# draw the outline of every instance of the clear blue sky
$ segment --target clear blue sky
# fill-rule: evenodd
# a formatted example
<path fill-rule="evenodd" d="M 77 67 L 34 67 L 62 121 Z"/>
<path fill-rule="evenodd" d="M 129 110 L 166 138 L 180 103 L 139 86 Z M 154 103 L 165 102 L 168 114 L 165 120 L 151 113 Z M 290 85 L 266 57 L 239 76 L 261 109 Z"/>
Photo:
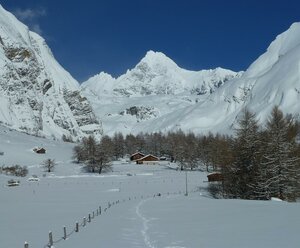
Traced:
<path fill-rule="evenodd" d="M 43 36 L 52 50 L 56 58 L 75 78 L 81 82 L 98 73 L 104 71 L 116 76 L 135 66 L 148 50 L 161 51 L 172 59 L 183 68 L 195 70 L 214 68 L 218 66 L 236 71 L 244 70 L 260 55 L 264 52 L 272 40 L 280 33 L 286 30 L 293 22 L 300 21 L 300 0 L 275 1 L 263 0 L 242 1 L 220 0 L 97 0 L 76 1 L 72 0 L 1 0 L 2 6 L 8 10 L 15 13 L 20 19 Z"/>

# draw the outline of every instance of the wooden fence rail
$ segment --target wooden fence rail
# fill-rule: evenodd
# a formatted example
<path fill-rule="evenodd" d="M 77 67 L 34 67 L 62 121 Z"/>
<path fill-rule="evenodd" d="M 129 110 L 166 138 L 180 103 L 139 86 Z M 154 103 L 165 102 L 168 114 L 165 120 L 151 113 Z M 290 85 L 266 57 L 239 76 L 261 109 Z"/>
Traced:
<path fill-rule="evenodd" d="M 63 235 L 60 239 L 56 240 L 53 239 L 53 235 L 51 231 L 49 231 L 49 235 L 48 236 L 49 240 L 47 244 L 43 247 L 45 248 L 49 248 L 53 247 L 53 245 L 62 241 L 63 240 L 65 240 L 74 233 L 78 233 L 80 230 L 80 226 L 82 227 L 86 227 L 88 223 L 91 223 L 92 219 L 93 219 L 97 216 L 100 216 L 102 213 L 102 209 L 100 205 L 95 212 L 93 210 L 92 214 L 88 214 L 88 218 L 84 217 L 83 216 L 83 220 L 81 224 L 78 222 L 75 223 L 75 228 L 69 233 L 67 233 L 67 229 L 65 225 L 63 228 Z M 139 199 L 155 198 L 163 195 L 161 193 L 157 193 L 152 196 L 148 195 L 146 196 L 142 195 L 139 197 L 135 196 L 133 197 L 129 197 L 128 200 L 124 199 L 122 200 L 124 201 L 118 200 L 117 200 L 113 202 L 108 202 L 106 208 L 104 208 L 104 212 L 105 212 L 110 208 L 123 202 Z M 168 192 L 164 195 L 168 196 L 171 194 L 183 194 L 181 193 L 183 192 L 179 191 L 178 192 L 174 192 L 172 193 Z M 29 245 L 27 241 L 24 244 L 24 248 L 29 248 Z M 194 190 L 190 192 L 193 193 L 191 192 L 196 192 L 199 190 Z"/>

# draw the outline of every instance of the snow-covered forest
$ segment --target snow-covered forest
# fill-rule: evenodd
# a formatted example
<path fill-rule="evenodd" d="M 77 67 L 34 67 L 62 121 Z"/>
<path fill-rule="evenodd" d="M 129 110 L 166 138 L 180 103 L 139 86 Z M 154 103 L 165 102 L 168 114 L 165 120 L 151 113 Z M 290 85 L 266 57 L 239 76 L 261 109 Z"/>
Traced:
<path fill-rule="evenodd" d="M 84 162 L 90 171 L 101 173 L 102 169 L 110 167 L 110 161 L 122 158 L 127 154 L 131 154 L 137 151 L 144 153 L 166 158 L 177 163 L 181 170 L 188 169 L 192 170 L 197 169 L 209 172 L 221 172 L 223 178 L 221 182 L 211 185 L 210 192 L 216 197 L 251 199 L 270 199 L 274 197 L 294 202 L 300 195 L 300 146 L 299 142 L 300 128 L 299 123 L 290 115 L 286 115 L 275 105 L 265 125 L 260 126 L 255 114 L 245 109 L 240 117 L 235 136 L 210 135 L 205 136 L 179 131 L 175 133 L 169 133 L 165 135 L 161 133 L 128 135 L 124 138 L 121 133 L 117 133 L 111 138 L 105 135 L 99 143 L 92 137 L 83 140 L 80 145 L 74 147 L 74 158 L 79 162 Z"/>

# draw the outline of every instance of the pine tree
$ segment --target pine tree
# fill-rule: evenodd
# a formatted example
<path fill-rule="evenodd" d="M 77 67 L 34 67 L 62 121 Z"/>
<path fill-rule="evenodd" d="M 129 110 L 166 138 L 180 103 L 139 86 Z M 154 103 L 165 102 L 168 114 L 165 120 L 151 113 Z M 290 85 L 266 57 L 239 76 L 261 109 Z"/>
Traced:
<path fill-rule="evenodd" d="M 259 126 L 258 126 L 255 114 L 246 109 L 244 109 L 241 117 L 238 122 L 239 127 L 236 130 L 236 137 L 234 141 L 233 148 L 233 162 L 232 166 L 224 167 L 224 175 L 225 179 L 224 184 L 224 188 L 229 196 L 243 198 L 247 199 L 252 198 L 253 192 L 252 185 L 254 180 L 255 174 L 256 169 L 259 162 L 259 155 L 257 151 L 260 144 L 259 139 Z"/>
<path fill-rule="evenodd" d="M 269 195 L 281 198 L 282 199 L 291 199 L 297 190 L 297 180 L 299 173 L 298 167 L 297 166 L 299 162 L 299 157 L 295 155 L 296 146 L 295 139 L 296 135 L 291 135 L 291 129 L 294 124 L 293 119 L 289 117 L 285 118 L 281 110 L 276 105 L 273 109 L 266 128 L 267 136 L 266 140 L 264 144 L 265 148 L 262 164 L 265 168 L 266 184 L 266 188 Z"/>

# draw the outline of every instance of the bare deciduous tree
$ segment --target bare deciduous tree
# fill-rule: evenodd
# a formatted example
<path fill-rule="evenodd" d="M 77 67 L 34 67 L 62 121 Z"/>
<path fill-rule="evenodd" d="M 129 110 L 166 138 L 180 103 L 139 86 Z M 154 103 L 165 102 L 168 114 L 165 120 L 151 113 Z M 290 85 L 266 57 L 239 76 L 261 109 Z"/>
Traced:
<path fill-rule="evenodd" d="M 45 160 L 42 162 L 43 169 L 44 167 L 46 171 L 49 172 L 53 171 L 54 168 L 56 164 L 54 159 L 51 159 L 49 158 Z"/>

